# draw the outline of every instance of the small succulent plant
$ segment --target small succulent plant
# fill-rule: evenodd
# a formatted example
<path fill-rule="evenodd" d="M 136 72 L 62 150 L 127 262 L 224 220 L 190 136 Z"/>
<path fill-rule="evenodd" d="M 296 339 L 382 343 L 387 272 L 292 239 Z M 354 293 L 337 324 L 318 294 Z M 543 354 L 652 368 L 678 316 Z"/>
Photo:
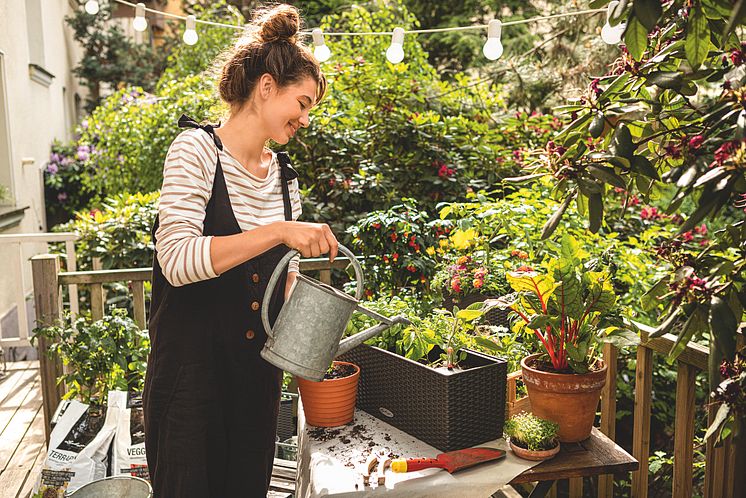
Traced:
<path fill-rule="evenodd" d="M 539 451 L 548 450 L 554 448 L 558 444 L 557 435 L 559 427 L 556 423 L 536 417 L 531 413 L 522 412 L 511 417 L 506 423 L 504 429 L 505 434 L 509 436 L 513 444 L 517 445 L 532 451 Z"/>

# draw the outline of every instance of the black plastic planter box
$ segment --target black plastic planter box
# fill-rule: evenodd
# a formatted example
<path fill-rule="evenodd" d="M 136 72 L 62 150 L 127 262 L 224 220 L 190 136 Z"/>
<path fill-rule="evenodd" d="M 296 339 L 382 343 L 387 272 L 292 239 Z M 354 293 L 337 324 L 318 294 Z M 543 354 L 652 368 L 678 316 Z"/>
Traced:
<path fill-rule="evenodd" d="M 360 366 L 361 370 L 357 400 L 357 407 L 382 420 L 443 451 L 448 451 L 469 447 L 502 437 L 506 402 L 507 364 L 505 360 L 466 349 L 467 358 L 459 364 L 464 370 L 446 373 L 379 348 L 362 345 L 342 355 L 338 359 L 352 362 Z M 437 359 L 441 351 L 435 347 L 431 354 L 432 359 Z"/>

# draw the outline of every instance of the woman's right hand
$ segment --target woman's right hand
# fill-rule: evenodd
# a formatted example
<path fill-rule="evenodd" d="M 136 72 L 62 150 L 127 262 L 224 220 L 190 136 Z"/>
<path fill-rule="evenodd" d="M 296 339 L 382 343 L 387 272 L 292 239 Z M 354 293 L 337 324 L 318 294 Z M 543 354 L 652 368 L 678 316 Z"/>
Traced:
<path fill-rule="evenodd" d="M 283 243 L 292 249 L 298 250 L 304 258 L 317 257 L 328 253 L 331 263 L 335 259 L 338 253 L 338 241 L 327 224 L 321 223 L 312 223 L 293 221 L 285 221 L 280 227 Z"/>

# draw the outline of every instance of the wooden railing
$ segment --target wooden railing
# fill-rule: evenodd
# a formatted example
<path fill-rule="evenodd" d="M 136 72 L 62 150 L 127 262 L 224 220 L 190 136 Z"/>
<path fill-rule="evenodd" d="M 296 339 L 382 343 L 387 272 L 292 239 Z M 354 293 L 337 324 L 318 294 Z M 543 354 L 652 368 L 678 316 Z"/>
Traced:
<path fill-rule="evenodd" d="M 64 308 L 78 310 L 77 293 L 67 306 L 62 302 L 62 286 L 75 287 L 80 286 L 87 287 L 90 292 L 90 312 L 93 319 L 97 320 L 104 316 L 106 299 L 104 283 L 126 282 L 132 291 L 134 320 L 140 328 L 147 328 L 144 283 L 152 278 L 152 268 L 60 272 L 59 255 L 45 254 L 31 258 L 37 318 L 38 326 L 49 326 L 61 319 Z M 43 352 L 47 350 L 49 345 L 46 339 L 41 338 L 38 343 L 43 402 L 47 440 L 49 436 L 50 421 L 65 391 L 63 385 L 57 383 L 57 379 L 63 372 L 60 362 L 52 360 Z M 332 265 L 324 258 L 301 260 L 300 268 L 304 273 L 317 271 L 322 282 L 331 284 L 331 268 L 344 268 L 350 263 L 346 257 L 337 257 Z"/>
<path fill-rule="evenodd" d="M 105 283 L 128 282 L 133 294 L 134 321 L 143 329 L 146 324 L 144 282 L 151 279 L 151 269 L 105 270 L 61 273 L 58 257 L 54 255 L 42 255 L 32 258 L 32 265 L 37 315 L 40 325 L 49 325 L 62 316 L 61 286 L 87 286 L 91 293 L 91 313 L 94 319 L 101 318 L 105 311 Z M 708 349 L 691 342 L 677 359 L 677 385 L 674 439 L 674 474 L 672 493 L 675 498 L 689 498 L 692 494 L 693 449 L 695 420 L 695 377 L 707 371 Z M 632 497 L 647 498 L 648 486 L 648 461 L 650 453 L 650 434 L 652 387 L 653 353 L 668 354 L 676 340 L 675 336 L 669 335 L 649 340 L 650 327 L 639 325 L 642 332 L 642 341 L 637 350 L 633 444 L 633 455 L 640 463 L 640 470 L 632 474 Z M 709 442 L 706 451 L 705 498 L 722 498 L 746 496 L 743 480 L 746 473 L 746 449 L 729 442 L 721 448 L 715 448 Z M 601 431 L 611 438 L 615 437 L 618 350 L 608 344 L 604 350 L 604 358 L 609 368 L 601 402 Z M 63 393 L 64 386 L 57 385 L 56 380 L 61 372 L 60 365 L 40 354 L 40 362 L 45 419 L 49 436 L 49 421 Z M 330 284 L 330 267 L 343 268 L 350 264 L 346 258 L 337 258 L 331 267 L 327 259 L 302 260 L 299 267 L 303 272 L 318 271 L 320 280 Z M 508 409 L 513 413 L 527 407 L 527 401 L 517 396 L 516 383 L 520 378 L 520 372 L 515 372 L 509 378 Z M 598 497 L 608 498 L 613 496 L 613 476 L 600 476 Z M 581 497 L 583 493 L 583 479 L 570 479 L 569 486 L 571 497 Z M 40 352 L 49 346 L 40 340 Z M 710 419 L 718 407 L 709 407 Z"/>

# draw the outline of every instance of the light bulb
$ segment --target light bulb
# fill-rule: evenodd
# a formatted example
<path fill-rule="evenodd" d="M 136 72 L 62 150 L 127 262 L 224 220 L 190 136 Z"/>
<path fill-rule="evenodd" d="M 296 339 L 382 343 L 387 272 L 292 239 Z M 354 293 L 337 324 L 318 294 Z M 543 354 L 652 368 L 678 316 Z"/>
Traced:
<path fill-rule="evenodd" d="M 324 62 L 328 60 L 331 56 L 331 52 L 327 45 L 325 44 L 323 34 L 321 28 L 315 28 L 312 32 L 313 41 L 314 47 L 314 56 L 318 62 Z"/>
<path fill-rule="evenodd" d="M 99 11 L 99 2 L 96 0 L 88 0 L 85 5 L 85 10 L 88 14 L 92 15 L 96 15 Z"/>
<path fill-rule="evenodd" d="M 606 22 L 601 31 L 601 37 L 604 42 L 611 45 L 615 45 L 621 42 L 626 26 L 626 22 L 623 21 L 615 26 L 610 25 L 610 19 L 614 10 L 619 3 L 618 1 L 614 0 L 607 5 Z"/>
<path fill-rule="evenodd" d="M 623 35 L 626 28 L 626 23 L 622 22 L 616 26 L 611 26 L 608 22 L 604 25 L 601 31 L 601 37 L 604 42 L 610 45 L 615 45 L 620 43 Z"/>
<path fill-rule="evenodd" d="M 498 59 L 503 53 L 503 46 L 501 42 L 501 28 L 502 24 L 500 20 L 494 19 L 489 22 L 488 29 L 488 38 L 483 48 L 483 55 L 489 60 L 493 61 Z"/>
<path fill-rule="evenodd" d="M 392 42 L 386 52 L 386 57 L 388 61 L 394 64 L 400 63 L 404 57 L 403 43 L 404 37 L 404 30 L 398 27 L 394 29 L 392 37 Z"/>
<path fill-rule="evenodd" d="M 185 44 L 190 45 L 195 45 L 198 40 L 198 35 L 196 31 L 196 18 L 193 14 L 186 17 L 186 29 L 183 35 L 183 40 Z"/>
<path fill-rule="evenodd" d="M 133 29 L 141 32 L 146 30 L 148 23 L 145 17 L 145 6 L 143 3 L 139 3 L 136 5 L 135 16 L 133 23 Z"/>

